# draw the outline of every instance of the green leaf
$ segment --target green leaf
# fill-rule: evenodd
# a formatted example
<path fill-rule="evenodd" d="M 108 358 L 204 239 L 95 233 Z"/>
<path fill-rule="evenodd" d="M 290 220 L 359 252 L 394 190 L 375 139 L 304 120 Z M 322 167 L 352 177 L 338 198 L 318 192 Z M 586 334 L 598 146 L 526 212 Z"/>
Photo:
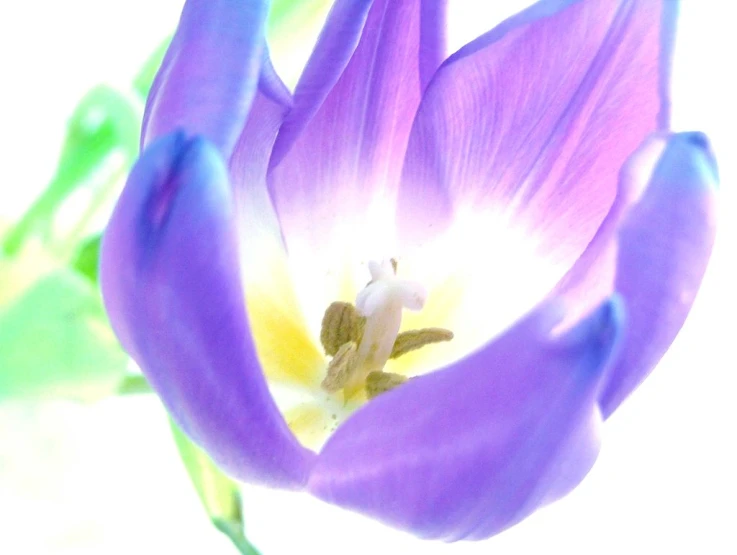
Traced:
<path fill-rule="evenodd" d="M 130 374 L 121 381 L 117 390 L 117 395 L 131 395 L 153 393 L 153 390 L 145 376 L 141 374 Z"/>
<path fill-rule="evenodd" d="M 159 47 L 152 53 L 134 79 L 133 86 L 134 90 L 139 94 L 141 98 L 146 99 L 148 95 L 155 77 L 161 65 L 167 50 L 171 41 L 171 36 L 159 45 Z"/>
<path fill-rule="evenodd" d="M 185 434 L 174 422 L 170 421 L 174 439 L 186 469 L 202 503 L 214 526 L 221 532 L 230 538 L 241 554 L 246 555 L 258 555 L 258 551 L 247 540 L 243 531 L 243 519 L 241 509 L 240 493 L 237 484 L 218 469 L 208 455 L 191 441 Z"/>
<path fill-rule="evenodd" d="M 99 256 L 101 243 L 101 233 L 96 236 L 89 238 L 79 247 L 72 265 L 74 269 L 94 283 L 97 283 L 98 279 Z"/>
<path fill-rule="evenodd" d="M 39 234 L 44 237 L 48 237 L 54 215 L 62 203 L 73 191 L 91 180 L 94 175 L 113 154 L 122 155 L 122 164 L 127 169 L 137 155 L 140 127 L 140 110 L 122 94 L 107 86 L 99 86 L 90 91 L 80 102 L 69 121 L 67 133 L 56 172 L 51 182 L 22 218 L 5 236 L 2 243 L 2 250 L 8 255 L 16 255 L 25 241 L 31 234 Z"/>
<path fill-rule="evenodd" d="M 108 324 L 99 293 L 93 284 L 70 269 L 60 269 L 40 276 L 0 311 L 0 401 L 9 398 L 67 398 L 85 401 L 94 401 L 115 393 L 127 373 L 128 357 L 121 349 Z M 13 261 L 0 260 L 0 273 Z"/>

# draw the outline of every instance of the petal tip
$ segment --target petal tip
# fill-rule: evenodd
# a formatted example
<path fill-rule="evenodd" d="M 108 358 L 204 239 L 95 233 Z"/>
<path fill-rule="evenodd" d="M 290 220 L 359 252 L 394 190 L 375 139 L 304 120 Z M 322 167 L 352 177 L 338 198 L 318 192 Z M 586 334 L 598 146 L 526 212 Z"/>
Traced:
<path fill-rule="evenodd" d="M 564 348 L 581 349 L 587 349 L 591 351 L 592 355 L 604 361 L 611 362 L 617 354 L 626 323 L 626 309 L 622 298 L 617 293 L 609 297 L 568 331 L 555 338 L 556 343 Z M 602 373 L 610 364 L 604 363 L 590 366 L 596 368 Z"/>
<path fill-rule="evenodd" d="M 141 156 L 140 163 L 141 169 L 136 178 L 146 182 L 148 189 L 147 207 L 142 213 L 145 225 L 155 230 L 164 226 L 172 211 L 176 208 L 177 200 L 184 193 L 185 189 L 201 187 L 203 183 L 208 183 L 209 194 L 205 196 L 217 195 L 221 187 L 213 187 L 212 184 L 227 183 L 227 177 L 223 162 L 217 148 L 203 136 L 187 136 L 184 131 L 176 131 L 166 136 L 154 145 Z M 155 153 L 159 143 L 165 151 L 163 155 L 158 157 Z"/>
<path fill-rule="evenodd" d="M 719 173 L 717 161 L 712 148 L 711 142 L 705 133 L 698 131 L 679 133 L 676 137 L 682 141 L 685 145 L 696 152 L 701 156 L 706 169 L 709 173 L 711 178 L 702 182 L 709 188 L 717 189 L 719 185 Z"/>

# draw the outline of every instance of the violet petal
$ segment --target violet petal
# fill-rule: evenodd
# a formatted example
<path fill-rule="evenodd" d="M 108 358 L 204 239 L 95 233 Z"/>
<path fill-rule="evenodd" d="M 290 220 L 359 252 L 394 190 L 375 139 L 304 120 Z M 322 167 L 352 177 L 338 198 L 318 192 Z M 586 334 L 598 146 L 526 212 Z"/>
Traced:
<path fill-rule="evenodd" d="M 241 272 L 247 296 L 247 306 L 251 325 L 250 330 L 258 349 L 263 371 L 271 383 L 287 382 L 291 385 L 316 386 L 321 382 L 324 363 L 324 353 L 312 336 L 296 294 L 296 287 L 282 239 L 281 228 L 266 187 L 266 176 L 269 159 L 277 132 L 291 105 L 291 96 L 274 71 L 267 54 L 264 59 L 259 87 L 250 112 L 230 160 L 229 167 L 237 215 Z"/>
<path fill-rule="evenodd" d="M 305 126 L 320 108 L 343 73 L 358 46 L 369 12 L 374 0 L 337 0 L 332 7 L 313 51 L 296 86 L 294 97 L 294 107 L 282 127 L 278 143 L 273 155 L 272 165 L 276 165 L 281 161 Z"/>
<path fill-rule="evenodd" d="M 181 128 L 206 137 L 214 143 L 225 157 L 229 157 L 250 108 L 257 86 L 264 42 L 264 34 L 269 2 L 265 0 L 187 0 L 177 30 L 154 82 L 148 98 L 142 126 L 142 148 L 162 136 Z"/>
<path fill-rule="evenodd" d="M 276 135 L 289 111 L 293 106 L 291 94 L 276 72 L 266 49 L 264 49 L 257 91 L 254 97 L 251 109 L 242 127 L 229 161 L 231 181 L 237 198 L 251 190 L 262 190 L 266 195 L 266 174 Z"/>
<path fill-rule="evenodd" d="M 425 92 L 410 138 L 400 191 L 397 219 L 405 248 L 428 240 L 444 230 L 460 208 L 497 214 L 535 233 L 541 244 L 541 250 L 561 262 L 572 263 L 591 239 L 613 201 L 619 168 L 649 133 L 667 124 L 668 101 L 664 94 L 676 2 L 623 0 L 580 1 L 541 0 L 466 46 L 443 63 Z"/>
<path fill-rule="evenodd" d="M 559 314 L 549 305 L 542 305 L 495 341 L 448 368 L 412 380 L 380 396 L 352 416 L 332 436 L 320 454 L 308 484 L 308 490 L 323 500 L 363 513 L 422 537 L 449 540 L 486 538 L 518 522 L 540 506 L 566 493 L 586 475 L 598 453 L 597 425 L 601 422 L 595 400 L 600 382 L 616 350 L 623 322 L 618 299 L 611 299 L 564 336 L 553 338 L 548 334 Z"/>
<path fill-rule="evenodd" d="M 622 355 L 607 379 L 599 400 L 603 415 L 608 417 L 630 393 L 641 383 L 662 357 L 681 328 L 696 296 L 710 256 L 715 234 L 715 188 L 718 180 L 716 166 L 705 136 L 699 133 L 681 133 L 671 138 L 642 197 L 627 215 L 619 231 L 617 266 L 615 289 L 622 297 L 628 311 L 628 325 L 623 344 Z"/>
<path fill-rule="evenodd" d="M 549 296 L 553 298 L 563 299 L 566 303 L 565 323 L 574 323 L 613 293 L 616 273 L 617 246 L 616 242 L 618 229 L 624 217 L 641 195 L 650 180 L 670 136 L 666 133 L 657 133 L 649 137 L 628 160 L 620 171 L 617 195 L 610 209 L 592 240 L 579 257 L 557 284 Z"/>
<path fill-rule="evenodd" d="M 343 237 L 347 242 L 356 240 L 339 225 L 347 224 L 356 230 L 368 226 L 366 219 L 376 199 L 393 198 L 413 117 L 419 102 L 422 88 L 421 75 L 437 65 L 443 39 L 441 21 L 421 22 L 423 17 L 442 15 L 442 0 L 414 0 L 402 1 L 374 0 L 366 16 L 367 1 L 346 0 L 337 2 L 330 14 L 328 23 L 295 91 L 293 107 L 277 137 L 271 164 L 269 187 L 291 255 L 297 243 L 323 247 L 328 238 Z"/>
<path fill-rule="evenodd" d="M 101 284 L 106 307 L 115 331 L 127 351 L 140 366 L 180 427 L 229 474 L 241 480 L 295 488 L 302 486 L 315 456 L 297 443 L 269 394 L 251 338 L 238 266 L 238 249 L 231 189 L 224 164 L 217 148 L 203 138 L 188 139 L 181 133 L 167 135 L 150 146 L 135 165 L 105 233 L 101 253 Z"/>

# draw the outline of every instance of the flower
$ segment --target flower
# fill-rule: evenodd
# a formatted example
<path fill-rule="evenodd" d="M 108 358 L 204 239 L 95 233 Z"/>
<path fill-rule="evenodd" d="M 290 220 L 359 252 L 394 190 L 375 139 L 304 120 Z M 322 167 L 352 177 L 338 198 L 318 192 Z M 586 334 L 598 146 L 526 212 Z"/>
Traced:
<path fill-rule="evenodd" d="M 676 7 L 673 0 L 542 0 L 444 59 L 444 4 L 438 0 L 337 0 L 292 96 L 281 83 L 269 61 L 263 35 L 267 1 L 189 0 L 150 96 L 143 125 L 142 152 L 115 210 L 103 240 L 101 270 L 105 304 L 120 342 L 141 367 L 177 422 L 226 471 L 240 480 L 302 490 L 425 538 L 486 539 L 575 488 L 591 467 L 598 453 L 600 425 L 651 371 L 682 326 L 705 270 L 714 237 L 715 163 L 703 134 L 669 132 L 668 74 Z M 385 362 L 403 307 L 420 308 L 423 312 L 403 316 L 405 329 L 446 326 L 455 338 L 403 357 L 414 379 L 381 381 L 386 391 L 367 403 L 355 389 Z M 301 443 L 310 444 L 309 430 L 351 412 L 317 453 Z M 327 327 L 326 356 L 312 338 L 324 317 Z M 359 353 L 367 335 L 380 361 Z M 346 323 L 331 327 L 331 311 L 346 310 Z M 297 399 L 284 419 L 271 392 L 284 404 Z M 305 391 L 328 406 L 304 402 Z"/>

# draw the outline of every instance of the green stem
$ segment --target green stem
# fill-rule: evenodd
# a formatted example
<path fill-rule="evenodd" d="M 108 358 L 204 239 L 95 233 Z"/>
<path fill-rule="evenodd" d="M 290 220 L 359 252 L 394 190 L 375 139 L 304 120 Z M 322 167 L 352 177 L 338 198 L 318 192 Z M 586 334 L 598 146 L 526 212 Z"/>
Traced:
<path fill-rule="evenodd" d="M 233 522 L 225 519 L 213 518 L 212 521 L 213 525 L 222 533 L 227 536 L 242 555 L 261 555 L 259 551 L 248 541 L 243 532 L 239 523 Z"/>

